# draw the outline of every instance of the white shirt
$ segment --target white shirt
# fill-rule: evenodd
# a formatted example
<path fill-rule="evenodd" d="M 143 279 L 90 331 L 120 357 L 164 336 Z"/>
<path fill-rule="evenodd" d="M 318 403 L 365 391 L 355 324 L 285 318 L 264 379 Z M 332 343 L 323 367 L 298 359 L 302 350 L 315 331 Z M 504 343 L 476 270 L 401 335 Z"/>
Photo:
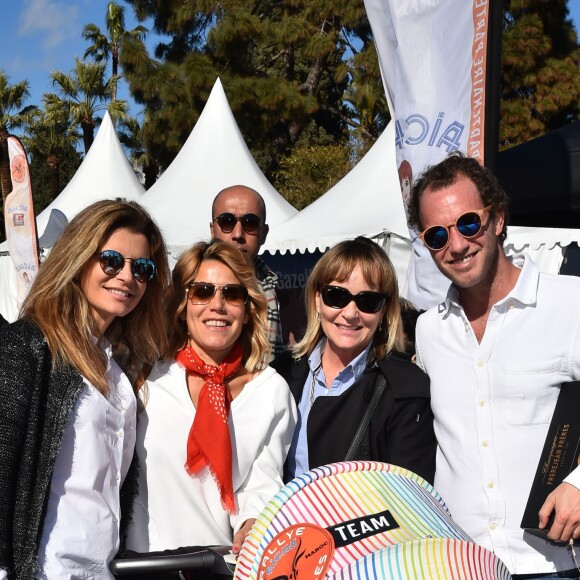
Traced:
<path fill-rule="evenodd" d="M 580 278 L 540 274 L 530 257 L 516 256 L 513 263 L 522 269 L 516 285 L 509 295 L 492 307 L 481 344 L 477 340 L 452 287 L 445 302 L 419 317 L 416 332 L 417 361 L 431 379 L 431 404 L 435 419 L 434 428 L 438 442 L 435 487 L 449 507 L 454 520 L 478 543 L 495 553 L 506 565 L 512 574 L 542 573 L 576 568 L 567 547 L 552 544 L 523 532 L 519 527 L 559 392 L 560 383 L 580 379 Z M 565 480 L 580 489 L 580 467 Z"/>
<path fill-rule="evenodd" d="M 130 382 L 113 359 L 110 344 L 103 339 L 106 344 L 104 350 L 109 361 L 106 373 L 110 391 L 107 398 L 85 379 L 83 388 L 77 399 L 65 429 L 62 443 L 54 467 L 38 557 L 39 571 L 37 578 L 48 579 L 113 578 L 107 567 L 119 549 L 120 486 L 124 480 L 133 456 L 135 441 L 136 401 Z"/>
<path fill-rule="evenodd" d="M 142 392 L 146 408 L 138 415 L 137 450 L 139 461 L 139 491 L 127 542 L 127 548 L 140 552 L 155 551 L 195 545 L 231 545 L 234 532 L 249 518 L 257 518 L 265 505 L 282 486 L 282 471 L 296 422 L 296 409 L 287 382 L 269 366 L 245 385 L 242 391 L 231 403 L 229 422 L 233 463 L 233 483 L 237 513 L 231 516 L 223 509 L 217 484 L 207 469 L 192 477 L 185 470 L 187 440 L 195 415 L 195 408 L 188 391 L 185 370 L 174 362 L 160 362 L 153 370 Z"/>

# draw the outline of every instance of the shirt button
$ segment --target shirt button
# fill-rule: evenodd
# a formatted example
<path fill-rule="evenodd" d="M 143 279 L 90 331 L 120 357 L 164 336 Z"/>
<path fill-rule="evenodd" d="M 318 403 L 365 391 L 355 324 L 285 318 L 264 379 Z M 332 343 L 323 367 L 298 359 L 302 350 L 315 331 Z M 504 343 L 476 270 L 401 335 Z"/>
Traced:
<path fill-rule="evenodd" d="M 483 367 L 485 365 L 485 361 L 478 359 L 475 364 L 476 364 L 477 367 Z"/>
<path fill-rule="evenodd" d="M 123 437 L 123 431 L 121 430 L 119 430 L 117 434 L 119 438 Z"/>
<path fill-rule="evenodd" d="M 119 481 L 120 480 L 120 476 L 121 475 L 117 474 L 115 479 L 117 480 L 115 481 Z"/>
<path fill-rule="evenodd" d="M 478 403 L 480 407 L 485 407 L 486 405 L 486 401 L 484 400 L 480 400 Z"/>
<path fill-rule="evenodd" d="M 488 529 L 491 531 L 494 531 L 496 529 L 497 525 L 495 523 L 491 523 L 488 525 Z"/>
<path fill-rule="evenodd" d="M 489 441 L 487 440 L 483 440 L 481 443 L 482 447 L 487 448 L 489 445 Z"/>
<path fill-rule="evenodd" d="M 489 481 L 487 484 L 487 488 L 489 489 L 493 489 L 495 487 L 495 483 L 493 481 Z"/>

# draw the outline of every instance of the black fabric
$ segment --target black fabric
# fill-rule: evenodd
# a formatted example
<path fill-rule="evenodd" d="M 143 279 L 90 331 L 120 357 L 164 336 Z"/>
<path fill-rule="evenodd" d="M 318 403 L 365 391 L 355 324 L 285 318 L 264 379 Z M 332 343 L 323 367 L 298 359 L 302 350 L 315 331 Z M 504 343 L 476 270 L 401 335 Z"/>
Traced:
<path fill-rule="evenodd" d="M 61 443 L 65 427 L 83 383 L 80 373 L 70 366 L 54 367 L 48 346 L 40 329 L 32 322 L 21 320 L 1 328 L 0 333 L 0 569 L 8 569 L 10 579 L 29 580 L 34 577 L 37 565 L 37 554 L 45 516 L 53 468 Z M 130 493 L 122 493 L 122 514 L 128 520 L 133 498 Z M 135 475 L 127 478 L 134 491 Z"/>
<path fill-rule="evenodd" d="M 496 175 L 510 199 L 510 221 L 511 225 L 576 228 L 580 226 L 580 120 L 522 144 L 499 153 Z"/>
<path fill-rule="evenodd" d="M 423 371 L 404 356 L 391 354 L 377 364 L 368 366 L 363 375 L 352 387 L 338 397 L 317 397 L 309 415 L 307 429 L 309 464 L 311 468 L 343 460 L 372 396 L 377 373 L 383 373 L 387 381 L 387 385 L 355 459 L 386 462 L 406 468 L 432 483 L 434 479 L 436 443 L 433 427 L 433 416 L 430 406 L 429 379 Z M 309 371 L 306 357 L 295 361 L 289 353 L 285 353 L 270 364 L 286 379 L 298 405 Z"/>

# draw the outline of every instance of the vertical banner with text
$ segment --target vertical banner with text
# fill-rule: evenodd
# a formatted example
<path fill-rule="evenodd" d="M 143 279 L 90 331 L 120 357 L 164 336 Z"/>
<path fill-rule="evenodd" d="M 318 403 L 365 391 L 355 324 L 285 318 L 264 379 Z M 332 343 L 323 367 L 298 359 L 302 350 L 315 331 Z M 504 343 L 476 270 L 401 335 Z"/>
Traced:
<path fill-rule="evenodd" d="M 437 163 L 453 151 L 459 150 L 484 162 L 484 142 L 487 52 L 490 0 L 364 0 L 375 41 L 391 114 L 396 124 L 396 144 L 397 164 L 404 203 L 407 208 L 412 183 L 427 165 Z M 406 284 L 406 296 L 420 308 L 430 307 L 444 300 L 449 283 L 436 268 L 432 259 L 415 232 L 411 231 L 413 253 Z"/>
<path fill-rule="evenodd" d="M 12 191 L 6 198 L 4 204 L 4 214 L 7 240 L 10 255 L 17 272 L 18 294 L 18 304 L 20 305 L 26 296 L 38 270 L 38 249 L 35 216 L 34 216 L 29 167 L 25 151 L 19 139 L 11 135 L 8 138 L 8 145 L 12 185 Z"/>

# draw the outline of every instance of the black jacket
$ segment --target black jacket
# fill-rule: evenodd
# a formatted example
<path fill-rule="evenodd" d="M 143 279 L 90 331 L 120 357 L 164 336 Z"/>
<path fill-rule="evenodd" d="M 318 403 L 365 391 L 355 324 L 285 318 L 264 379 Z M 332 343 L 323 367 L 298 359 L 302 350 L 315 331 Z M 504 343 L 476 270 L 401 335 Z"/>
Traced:
<path fill-rule="evenodd" d="M 21 320 L 5 326 L 0 330 L 0 569 L 7 569 L 9 578 L 27 580 L 34 578 L 37 565 L 37 554 L 45 516 L 54 463 L 60 448 L 64 430 L 76 400 L 83 387 L 82 376 L 73 368 L 65 364 L 55 368 L 44 335 L 34 323 Z M 121 507 L 124 518 L 129 515 L 136 486 L 136 465 L 134 460 L 121 491 Z"/>
<path fill-rule="evenodd" d="M 311 468 L 343 460 L 352 441 L 373 393 L 378 373 L 382 373 L 386 379 L 387 384 L 364 437 L 354 459 L 386 462 L 406 468 L 432 483 L 434 479 L 436 443 L 433 427 L 433 416 L 430 406 L 429 380 L 426 374 L 403 355 L 391 354 L 380 362 L 367 366 L 362 376 L 346 391 L 337 397 L 318 396 L 309 413 L 307 429 L 309 464 Z M 296 361 L 286 352 L 270 364 L 285 378 L 298 406 L 309 372 L 306 356 Z"/>

